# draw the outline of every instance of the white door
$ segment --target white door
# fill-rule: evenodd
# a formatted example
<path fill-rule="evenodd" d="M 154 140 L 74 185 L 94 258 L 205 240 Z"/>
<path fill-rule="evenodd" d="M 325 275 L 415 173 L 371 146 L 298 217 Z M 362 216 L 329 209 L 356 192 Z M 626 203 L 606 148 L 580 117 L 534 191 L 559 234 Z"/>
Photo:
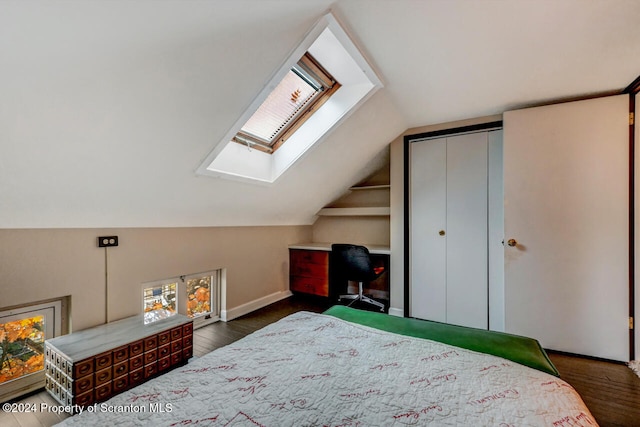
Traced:
<path fill-rule="evenodd" d="M 446 168 L 446 138 L 411 143 L 410 191 L 410 316 L 423 319 L 446 322 L 446 236 Z"/>
<path fill-rule="evenodd" d="M 628 360 L 629 350 L 628 307 L 628 217 L 629 213 L 628 196 L 628 96 L 623 95 L 506 112 L 504 117 L 505 264 L 505 323 L 507 332 L 529 336 L 538 339 L 545 348 L 617 360 Z"/>
<path fill-rule="evenodd" d="M 504 248 L 502 242 L 504 238 L 504 203 L 503 180 L 503 130 L 499 129 L 488 132 L 488 251 L 489 267 L 488 276 L 489 288 L 488 292 L 489 310 L 489 330 L 504 332 Z"/>
<path fill-rule="evenodd" d="M 446 229 L 447 249 L 447 323 L 484 329 L 488 329 L 488 250 L 487 233 L 488 229 L 487 214 L 488 207 L 487 200 L 487 132 L 482 132 L 451 137 L 447 138 L 447 224 Z"/>
<path fill-rule="evenodd" d="M 488 264 L 487 241 L 487 132 L 482 132 L 411 143 L 410 193 L 410 234 L 410 315 L 414 317 L 486 329 L 488 325 Z"/>

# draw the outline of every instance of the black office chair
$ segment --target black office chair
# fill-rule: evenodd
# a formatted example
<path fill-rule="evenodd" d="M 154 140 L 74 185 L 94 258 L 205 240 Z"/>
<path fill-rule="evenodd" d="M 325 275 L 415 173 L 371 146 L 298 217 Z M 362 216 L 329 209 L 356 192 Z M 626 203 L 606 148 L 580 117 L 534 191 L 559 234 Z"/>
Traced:
<path fill-rule="evenodd" d="M 331 268 L 335 270 L 335 276 L 343 280 L 354 281 L 358 282 L 358 294 L 339 295 L 338 301 L 343 299 L 348 300 L 353 300 L 347 305 L 349 306 L 358 301 L 366 302 L 380 308 L 380 311 L 384 311 L 384 304 L 383 304 L 368 297 L 363 294 L 363 283 L 373 281 L 384 272 L 384 268 L 375 268 L 370 257 L 369 251 L 366 247 L 350 244 L 332 244 L 331 262 L 332 262 Z"/>

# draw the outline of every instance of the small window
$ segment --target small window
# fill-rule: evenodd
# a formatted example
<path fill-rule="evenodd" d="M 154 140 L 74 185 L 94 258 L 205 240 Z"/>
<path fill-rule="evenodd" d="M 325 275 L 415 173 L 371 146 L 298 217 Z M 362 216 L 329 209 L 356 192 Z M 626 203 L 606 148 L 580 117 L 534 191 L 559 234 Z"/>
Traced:
<path fill-rule="evenodd" d="M 221 270 L 214 270 L 209 272 L 199 273 L 181 277 L 184 288 L 180 292 L 185 295 L 186 303 L 185 314 L 194 320 L 194 328 L 198 328 L 210 323 L 220 320 L 220 294 Z"/>
<path fill-rule="evenodd" d="M 213 270 L 208 272 L 180 276 L 142 284 L 143 300 L 144 323 L 146 324 L 170 317 L 177 313 L 188 316 L 194 320 L 194 327 L 200 327 L 220 319 L 220 287 L 222 270 Z"/>
<path fill-rule="evenodd" d="M 155 282 L 145 286 L 143 290 L 143 300 L 144 322 L 146 324 L 169 317 L 176 314 L 177 294 L 177 282 Z"/>
<path fill-rule="evenodd" d="M 269 153 L 273 153 L 287 140 L 289 136 L 299 128 L 340 86 L 333 77 L 307 52 L 285 76 L 256 111 L 242 127 L 232 140 L 236 142 Z"/>
<path fill-rule="evenodd" d="M 217 312 L 216 307 L 218 302 L 217 293 L 217 275 L 213 272 L 187 277 L 185 278 L 187 299 L 187 306 L 186 310 L 187 316 L 193 318 L 210 315 Z"/>
<path fill-rule="evenodd" d="M 63 320 L 62 299 L 43 303 L 35 303 L 17 308 L 0 310 L 0 402 L 4 402 L 34 390 L 45 386 L 45 375 L 44 371 L 45 361 L 44 340 L 61 335 Z"/>
<path fill-rule="evenodd" d="M 29 317 L 22 317 L 18 320 L 4 322 L 0 324 L 0 369 L 0 383 L 9 382 L 42 370 L 44 365 L 44 315 Z"/>

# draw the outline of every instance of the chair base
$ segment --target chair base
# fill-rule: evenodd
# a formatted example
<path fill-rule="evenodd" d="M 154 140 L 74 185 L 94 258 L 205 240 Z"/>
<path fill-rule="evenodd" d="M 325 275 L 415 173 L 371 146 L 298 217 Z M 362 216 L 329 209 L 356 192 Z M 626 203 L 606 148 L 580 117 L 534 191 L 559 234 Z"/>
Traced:
<path fill-rule="evenodd" d="M 348 300 L 353 300 L 346 306 L 351 306 L 355 301 L 360 301 L 371 304 L 375 306 L 380 308 L 380 311 L 384 312 L 384 304 L 381 303 L 370 298 L 363 294 L 363 283 L 359 281 L 359 290 L 358 294 L 354 294 L 340 295 L 337 300 L 340 301 L 343 299 Z"/>

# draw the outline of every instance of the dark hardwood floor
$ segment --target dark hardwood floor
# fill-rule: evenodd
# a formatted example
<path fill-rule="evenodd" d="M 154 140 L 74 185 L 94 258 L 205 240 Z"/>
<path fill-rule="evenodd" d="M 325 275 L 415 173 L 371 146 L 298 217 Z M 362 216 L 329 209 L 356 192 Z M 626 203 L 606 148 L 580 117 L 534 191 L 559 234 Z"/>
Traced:
<path fill-rule="evenodd" d="M 549 357 L 560 373 L 561 377 L 574 387 L 601 426 L 622 426 L 636 427 L 640 426 L 640 378 L 629 368 L 625 364 L 602 361 L 562 354 L 549 351 Z"/>
<path fill-rule="evenodd" d="M 624 364 L 600 361 L 557 353 L 549 352 L 549 356 L 559 371 L 562 378 L 573 386 L 581 396 L 601 426 L 640 427 L 640 379 Z M 215 349 L 231 343 L 255 331 L 292 313 L 300 311 L 322 312 L 330 306 L 327 302 L 299 298 L 294 296 L 229 322 L 218 322 L 196 330 L 194 334 L 194 354 L 200 357 Z M 66 418 L 64 415 L 33 413 L 11 414 L 0 411 L 0 427 L 48 427 Z M 52 398 L 43 390 L 32 394 L 17 402 L 42 403 L 56 405 Z"/>

